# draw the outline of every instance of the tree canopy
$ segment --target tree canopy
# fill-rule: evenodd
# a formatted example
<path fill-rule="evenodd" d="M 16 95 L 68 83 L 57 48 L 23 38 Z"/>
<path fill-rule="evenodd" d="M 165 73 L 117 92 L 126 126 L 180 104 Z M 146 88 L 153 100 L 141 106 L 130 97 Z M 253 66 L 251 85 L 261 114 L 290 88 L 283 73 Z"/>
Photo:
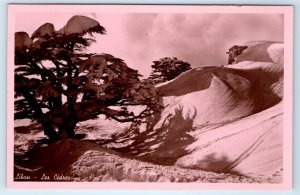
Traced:
<path fill-rule="evenodd" d="M 176 58 L 176 57 L 170 58 L 172 57 L 164 57 L 166 58 L 161 58 L 161 59 L 157 61 L 153 61 L 153 65 L 151 66 L 153 70 L 152 71 L 149 78 L 154 80 L 157 83 L 159 83 L 171 80 L 175 78 L 184 72 L 191 69 L 191 65 L 187 62 L 185 62 Z"/>
<path fill-rule="evenodd" d="M 74 130 L 78 122 L 94 118 L 101 114 L 120 122 L 141 122 L 158 109 L 158 96 L 155 88 L 148 80 L 141 80 L 138 71 L 128 67 L 124 61 L 109 54 L 101 54 L 89 53 L 87 48 L 96 40 L 94 36 L 96 33 L 102 35 L 106 33 L 105 28 L 101 26 L 99 22 L 90 18 L 83 16 L 73 16 L 62 29 L 56 31 L 53 24 L 47 23 L 41 26 L 30 36 L 25 32 L 15 32 L 15 119 L 21 119 L 28 118 L 41 124 L 45 133 L 50 140 L 57 140 L 64 136 L 73 137 L 75 132 Z M 136 114 L 128 109 L 135 106 L 143 107 L 143 110 Z"/>

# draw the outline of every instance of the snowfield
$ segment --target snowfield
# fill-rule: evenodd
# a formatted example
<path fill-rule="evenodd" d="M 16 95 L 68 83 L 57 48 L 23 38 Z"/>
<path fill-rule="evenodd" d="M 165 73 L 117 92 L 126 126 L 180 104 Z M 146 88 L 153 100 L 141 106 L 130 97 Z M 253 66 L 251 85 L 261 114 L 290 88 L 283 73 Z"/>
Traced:
<path fill-rule="evenodd" d="M 245 43 L 249 47 L 240 55 L 236 57 L 236 64 L 219 67 L 215 66 L 206 66 L 193 69 L 184 73 L 172 80 L 157 86 L 158 91 L 162 95 L 163 109 L 159 114 L 149 117 L 147 125 L 141 127 L 137 130 L 130 128 L 130 123 L 122 124 L 103 118 L 81 122 L 77 128 L 77 132 L 86 134 L 85 140 L 64 140 L 57 143 L 35 149 L 28 153 L 25 159 L 16 158 L 15 170 L 39 177 L 41 173 L 53 174 L 59 172 L 70 177 L 72 181 L 124 181 L 147 182 L 187 182 L 278 183 L 282 182 L 283 164 L 283 65 L 283 43 L 259 42 Z M 31 136 L 15 131 L 15 153 L 19 154 L 31 148 L 30 142 L 36 143 L 42 136 L 41 132 L 32 131 Z"/>

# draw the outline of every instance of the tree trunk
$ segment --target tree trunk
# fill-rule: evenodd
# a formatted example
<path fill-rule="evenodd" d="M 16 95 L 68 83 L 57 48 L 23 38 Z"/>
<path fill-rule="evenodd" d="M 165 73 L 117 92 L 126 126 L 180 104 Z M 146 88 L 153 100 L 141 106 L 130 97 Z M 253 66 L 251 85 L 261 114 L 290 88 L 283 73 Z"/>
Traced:
<path fill-rule="evenodd" d="M 42 126 L 44 130 L 44 134 L 48 137 L 50 142 L 54 142 L 59 140 L 60 138 L 59 134 L 56 132 L 52 125 L 52 122 L 48 121 L 49 122 L 44 121 L 43 123 L 42 121 Z"/>
<path fill-rule="evenodd" d="M 75 128 L 78 122 L 73 114 L 67 114 L 67 116 L 63 116 L 59 118 L 55 118 L 55 122 L 54 123 L 56 127 L 57 127 L 59 131 L 58 133 L 61 139 L 70 139 L 74 138 L 75 132 Z"/>
<path fill-rule="evenodd" d="M 75 129 L 77 122 L 76 120 L 68 118 L 66 118 L 63 123 L 53 123 L 49 121 L 50 122 L 42 122 L 42 124 L 44 131 L 45 135 L 48 137 L 50 142 L 54 142 L 59 140 L 62 139 L 70 139 L 74 138 L 75 133 Z M 58 133 L 53 127 L 54 125 L 58 128 Z"/>
<path fill-rule="evenodd" d="M 38 122 L 40 122 L 44 130 L 44 134 L 48 137 L 50 142 L 54 142 L 60 139 L 58 134 L 53 127 L 53 122 L 47 118 L 49 116 L 47 116 L 43 113 L 41 108 L 36 98 L 25 88 L 20 92 L 24 95 L 23 96 L 28 102 L 34 110 L 36 116 L 38 120 Z"/>
<path fill-rule="evenodd" d="M 76 120 L 70 117 L 69 117 L 67 121 L 66 121 L 64 126 L 65 126 L 64 128 L 67 135 L 67 138 L 74 138 L 75 133 L 75 129 L 77 122 Z"/>

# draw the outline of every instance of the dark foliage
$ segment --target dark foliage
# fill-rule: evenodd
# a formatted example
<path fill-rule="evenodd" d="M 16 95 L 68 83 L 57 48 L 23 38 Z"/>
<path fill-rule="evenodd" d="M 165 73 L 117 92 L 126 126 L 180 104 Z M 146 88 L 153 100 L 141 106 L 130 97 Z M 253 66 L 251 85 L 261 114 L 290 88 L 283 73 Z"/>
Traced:
<path fill-rule="evenodd" d="M 182 61 L 178 59 L 175 57 L 172 58 L 168 57 L 164 57 L 166 58 L 161 58 L 161 59 L 157 61 L 153 61 L 154 64 L 151 66 L 152 68 L 153 69 L 149 78 L 154 80 L 157 83 L 159 83 L 171 80 L 175 78 L 184 72 L 191 69 L 191 65 L 187 62 Z"/>
<path fill-rule="evenodd" d="M 95 34 L 105 34 L 105 29 L 97 21 L 83 16 L 74 16 L 69 21 L 61 30 L 55 32 L 53 24 L 47 23 L 43 25 L 35 31 L 31 37 L 25 32 L 19 32 L 15 33 L 15 119 L 21 119 L 28 118 L 40 123 L 49 139 L 54 141 L 64 137 L 72 138 L 75 134 L 74 130 L 78 122 L 94 118 L 101 114 L 105 115 L 120 122 L 141 122 L 158 109 L 158 96 L 155 88 L 151 83 L 146 80 L 141 81 L 139 78 L 140 74 L 135 70 L 127 66 L 124 61 L 109 54 L 96 54 L 87 52 L 86 48 L 96 41 L 93 36 Z M 128 109 L 129 106 L 142 106 L 145 108 L 139 114 L 135 114 Z"/>

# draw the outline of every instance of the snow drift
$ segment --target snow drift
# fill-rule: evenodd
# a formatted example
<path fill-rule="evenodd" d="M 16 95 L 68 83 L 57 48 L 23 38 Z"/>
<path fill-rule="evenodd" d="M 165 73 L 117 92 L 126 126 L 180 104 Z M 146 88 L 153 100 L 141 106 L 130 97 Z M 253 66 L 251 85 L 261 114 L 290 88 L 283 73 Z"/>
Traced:
<path fill-rule="evenodd" d="M 163 115 L 168 114 L 177 108 L 181 105 L 184 109 L 183 114 L 186 115 L 196 113 L 195 120 L 196 125 L 206 123 L 218 122 L 232 120 L 253 114 L 263 110 L 279 102 L 282 99 L 275 89 L 280 83 L 278 83 L 281 79 L 278 75 L 283 73 L 275 71 L 268 71 L 268 67 L 276 65 L 273 63 L 259 63 L 267 68 L 263 70 L 261 67 L 247 70 L 222 67 L 205 67 L 191 70 L 182 75 L 177 79 L 165 85 L 163 85 L 158 88 L 161 94 L 165 96 L 163 100 L 168 109 L 165 109 Z"/>
<path fill-rule="evenodd" d="M 266 177 L 272 179 L 279 179 L 282 169 L 282 119 L 283 110 L 281 101 L 283 96 L 283 44 L 268 42 L 250 42 L 248 47 L 241 55 L 237 56 L 238 63 L 230 66 L 220 67 L 205 67 L 194 69 L 165 84 L 159 86 L 160 93 L 165 96 L 163 99 L 165 107 L 162 113 L 162 120 L 156 124 L 157 128 L 168 116 L 176 114 L 176 110 L 180 110 L 184 119 L 193 115 L 193 130 L 189 130 L 187 134 L 193 137 L 194 142 L 184 147 L 186 154 L 182 154 L 182 157 L 176 160 L 176 165 L 191 168 L 210 170 L 220 172 L 234 172 L 239 174 L 257 177 Z M 182 125 L 182 121 L 178 121 L 178 125 Z M 170 133 L 173 129 L 169 129 Z"/>
<path fill-rule="evenodd" d="M 138 133 L 125 131 L 125 136 L 118 135 L 120 143 L 128 143 L 121 147 L 111 147 L 116 150 L 129 155 L 133 155 L 147 161 L 165 165 L 175 165 L 187 168 L 209 170 L 219 172 L 229 172 L 256 177 L 268 178 L 272 180 L 279 180 L 282 169 L 282 118 L 283 110 L 281 104 L 283 96 L 283 44 L 270 42 L 250 42 L 248 47 L 238 58 L 239 63 L 221 67 L 209 66 L 193 69 L 184 73 L 175 79 L 158 86 L 159 93 L 163 96 L 162 100 L 164 105 L 162 112 L 152 117 L 146 127 Z"/>

